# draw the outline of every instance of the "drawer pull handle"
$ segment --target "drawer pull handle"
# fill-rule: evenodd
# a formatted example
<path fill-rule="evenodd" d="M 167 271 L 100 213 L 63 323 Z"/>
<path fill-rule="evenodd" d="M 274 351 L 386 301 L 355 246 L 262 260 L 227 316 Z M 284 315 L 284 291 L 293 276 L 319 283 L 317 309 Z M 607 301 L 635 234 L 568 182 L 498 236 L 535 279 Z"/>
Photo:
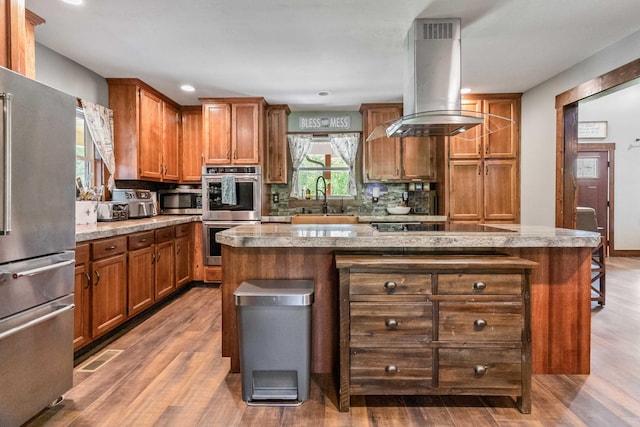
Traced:
<path fill-rule="evenodd" d="M 147 238 L 143 238 L 139 239 L 140 244 L 141 243 L 143 243 L 147 242 Z"/>
<path fill-rule="evenodd" d="M 486 283 L 482 282 L 474 282 L 472 288 L 474 290 L 481 291 L 485 289 L 486 289 L 487 286 Z"/>
<path fill-rule="evenodd" d="M 106 247 L 105 250 L 112 250 L 116 249 L 117 246 L 115 245 L 111 245 L 113 246 Z"/>
<path fill-rule="evenodd" d="M 396 283 L 392 281 L 385 282 L 384 289 L 390 292 L 394 291 L 396 289 L 397 285 Z"/>
<path fill-rule="evenodd" d="M 477 329 L 482 329 L 486 327 L 487 325 L 487 321 L 483 319 L 476 319 L 474 322 L 474 327 Z"/>
<path fill-rule="evenodd" d="M 390 374 L 395 374 L 399 371 L 398 370 L 397 366 L 393 365 L 387 365 L 385 368 L 385 372 L 389 373 Z"/>
<path fill-rule="evenodd" d="M 398 321 L 394 319 L 388 319 L 385 321 L 385 325 L 389 328 L 396 328 L 398 325 Z"/>
<path fill-rule="evenodd" d="M 488 367 L 485 365 L 477 365 L 475 366 L 474 367 L 474 373 L 478 376 L 482 376 L 487 374 L 488 372 Z"/>

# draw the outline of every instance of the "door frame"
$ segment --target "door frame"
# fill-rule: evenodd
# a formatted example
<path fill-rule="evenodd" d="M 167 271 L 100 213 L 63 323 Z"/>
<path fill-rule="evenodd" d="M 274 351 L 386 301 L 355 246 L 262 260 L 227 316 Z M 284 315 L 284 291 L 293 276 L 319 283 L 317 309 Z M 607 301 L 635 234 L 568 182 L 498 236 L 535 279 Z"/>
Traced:
<path fill-rule="evenodd" d="M 578 144 L 578 152 L 597 151 L 601 152 L 606 151 L 608 155 L 608 201 L 607 214 L 608 218 L 607 222 L 606 239 L 605 255 L 614 256 L 614 220 L 613 222 L 615 205 L 614 200 L 614 181 L 615 159 L 614 155 L 615 151 L 615 143 L 607 142 L 603 143 L 582 143 Z"/>
<path fill-rule="evenodd" d="M 577 130 L 578 124 L 578 102 L 588 97 L 605 91 L 614 87 L 631 81 L 640 77 L 640 58 L 600 76 L 582 83 L 575 87 L 556 96 L 556 222 L 556 227 L 574 229 L 576 225 L 577 189 L 575 178 L 575 168 L 578 146 Z M 632 250 L 628 251 L 613 251 L 611 255 L 622 256 L 640 256 L 640 250 Z"/>

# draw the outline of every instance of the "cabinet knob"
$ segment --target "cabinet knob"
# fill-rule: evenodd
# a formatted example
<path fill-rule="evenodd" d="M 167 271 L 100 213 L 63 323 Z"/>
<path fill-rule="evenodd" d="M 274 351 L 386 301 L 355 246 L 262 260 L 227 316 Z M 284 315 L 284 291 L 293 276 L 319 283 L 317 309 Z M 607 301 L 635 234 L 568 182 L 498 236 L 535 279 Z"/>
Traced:
<path fill-rule="evenodd" d="M 396 328 L 398 325 L 398 321 L 395 319 L 386 319 L 385 324 L 388 328 Z"/>
<path fill-rule="evenodd" d="M 487 321 L 483 319 L 476 319 L 474 322 L 474 327 L 477 329 L 482 329 L 486 327 L 487 325 Z"/>
<path fill-rule="evenodd" d="M 475 375 L 480 376 L 486 375 L 488 372 L 488 367 L 485 365 L 475 365 L 473 369 L 474 369 L 474 371 Z"/>
<path fill-rule="evenodd" d="M 385 372 L 389 373 L 390 374 L 395 374 L 399 371 L 398 370 L 397 366 L 393 365 L 387 365 L 385 368 Z"/>
<path fill-rule="evenodd" d="M 384 289 L 389 292 L 393 292 L 397 287 L 397 285 L 395 282 L 391 281 L 387 281 L 384 285 Z"/>
<path fill-rule="evenodd" d="M 481 291 L 485 289 L 486 289 L 487 286 L 486 283 L 482 282 L 474 282 L 472 286 L 472 289 L 476 291 Z"/>

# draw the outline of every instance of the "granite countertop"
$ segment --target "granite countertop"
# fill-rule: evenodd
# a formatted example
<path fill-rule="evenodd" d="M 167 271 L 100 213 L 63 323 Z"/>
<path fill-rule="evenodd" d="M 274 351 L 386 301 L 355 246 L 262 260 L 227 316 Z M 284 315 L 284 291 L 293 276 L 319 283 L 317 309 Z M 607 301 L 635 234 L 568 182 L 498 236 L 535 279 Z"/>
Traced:
<path fill-rule="evenodd" d="M 422 231 L 400 232 L 380 232 L 365 224 L 352 225 L 346 224 L 268 224 L 242 225 L 216 234 L 216 242 L 233 247 L 319 247 L 342 248 L 478 248 L 525 247 L 597 247 L 600 241 L 600 234 L 586 231 L 563 229 L 543 226 L 501 225 L 491 225 L 495 229 L 500 229 L 505 231 Z"/>
<path fill-rule="evenodd" d="M 100 222 L 94 224 L 80 225 L 76 225 L 76 242 L 80 242 L 97 239 L 127 234 L 187 223 L 201 221 L 201 216 L 197 215 L 160 215 L 149 218 L 132 219 L 124 221 Z"/>
<path fill-rule="evenodd" d="M 423 215 L 416 214 L 402 215 L 357 215 L 359 223 L 384 222 L 446 222 L 448 218 L 445 216 Z M 291 223 L 291 216 L 281 215 L 271 215 L 269 216 L 263 216 L 260 222 L 267 223 Z M 347 214 L 328 214 L 331 215 L 349 215 Z"/>

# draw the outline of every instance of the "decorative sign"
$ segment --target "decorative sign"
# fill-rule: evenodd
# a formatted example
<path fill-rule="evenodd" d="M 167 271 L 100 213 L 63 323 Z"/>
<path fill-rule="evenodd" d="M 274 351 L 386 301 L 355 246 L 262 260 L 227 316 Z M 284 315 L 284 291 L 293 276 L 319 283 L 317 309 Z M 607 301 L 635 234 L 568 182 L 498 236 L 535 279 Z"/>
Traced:
<path fill-rule="evenodd" d="M 607 121 L 585 121 L 578 123 L 578 138 L 586 138 L 590 139 L 605 138 L 607 137 Z"/>
<path fill-rule="evenodd" d="M 598 157 L 581 157 L 577 159 L 577 170 L 576 175 L 578 179 L 598 179 Z"/>
<path fill-rule="evenodd" d="M 348 114 L 344 116 L 299 116 L 299 126 L 300 130 L 349 130 L 351 126 L 351 118 Z"/>

